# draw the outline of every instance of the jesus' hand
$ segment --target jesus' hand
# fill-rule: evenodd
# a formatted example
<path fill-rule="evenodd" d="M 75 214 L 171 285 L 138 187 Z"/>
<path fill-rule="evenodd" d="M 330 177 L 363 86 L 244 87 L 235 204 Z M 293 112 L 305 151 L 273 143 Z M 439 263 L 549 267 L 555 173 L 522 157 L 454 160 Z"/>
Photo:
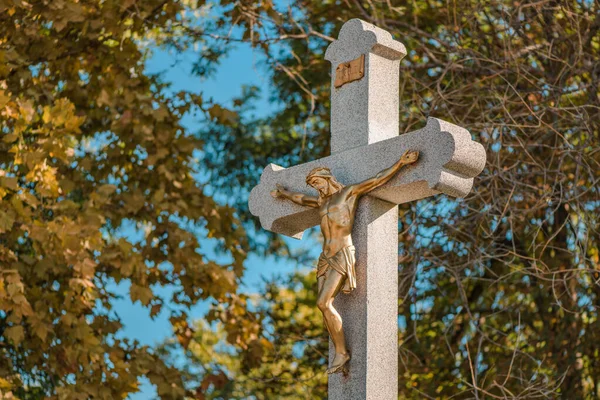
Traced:
<path fill-rule="evenodd" d="M 270 192 L 271 196 L 275 198 L 279 198 L 284 197 L 283 192 L 285 190 L 283 186 L 279 184 L 276 184 L 277 189 Z"/>
<path fill-rule="evenodd" d="M 418 160 L 419 156 L 419 152 L 417 151 L 412 151 L 408 150 L 402 155 L 401 160 L 404 165 L 409 165 L 414 163 Z"/>

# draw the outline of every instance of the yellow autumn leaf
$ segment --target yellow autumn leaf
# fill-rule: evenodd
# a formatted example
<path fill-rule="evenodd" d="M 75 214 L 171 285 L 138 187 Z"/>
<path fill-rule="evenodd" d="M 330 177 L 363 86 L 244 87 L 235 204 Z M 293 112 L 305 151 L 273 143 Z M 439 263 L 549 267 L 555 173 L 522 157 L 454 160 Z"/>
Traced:
<path fill-rule="evenodd" d="M 19 345 L 22 341 L 24 338 L 24 330 L 22 326 L 18 325 L 6 328 L 4 332 L 4 336 L 8 339 L 15 345 Z"/>
<path fill-rule="evenodd" d="M 7 231 L 11 229 L 15 219 L 12 213 L 6 212 L 0 210 L 0 233 L 6 232 Z"/>
<path fill-rule="evenodd" d="M 149 304 L 153 297 L 153 293 L 151 289 L 147 287 L 140 286 L 132 282 L 130 289 L 130 297 L 133 303 L 139 300 L 141 304 L 145 306 Z"/>
<path fill-rule="evenodd" d="M 48 334 L 50 330 L 50 327 L 40 319 L 38 318 L 31 318 L 32 321 L 31 324 L 34 333 L 44 342 L 46 341 Z"/>
<path fill-rule="evenodd" d="M 2 90 L 0 90 L 0 109 L 4 108 L 8 103 L 10 100 L 10 96 L 9 96 Z"/>
<path fill-rule="evenodd" d="M 45 124 L 47 124 L 51 122 L 52 116 L 52 111 L 51 107 L 47 106 L 44 106 L 43 111 L 42 119 Z"/>
<path fill-rule="evenodd" d="M 19 107 L 19 111 L 21 118 L 23 118 L 28 123 L 33 121 L 35 114 L 35 110 L 32 102 L 30 101 L 20 101 L 19 103 L 18 101 Z"/>
<path fill-rule="evenodd" d="M 0 377 L 0 390 L 6 390 L 11 389 L 13 385 L 8 381 L 5 379 Z"/>

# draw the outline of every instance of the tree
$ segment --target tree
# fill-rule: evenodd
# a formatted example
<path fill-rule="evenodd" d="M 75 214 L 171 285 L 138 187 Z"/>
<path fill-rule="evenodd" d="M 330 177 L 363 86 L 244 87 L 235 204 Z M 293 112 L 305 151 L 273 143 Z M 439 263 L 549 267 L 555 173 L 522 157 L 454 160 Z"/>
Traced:
<path fill-rule="evenodd" d="M 401 344 L 401 396 L 405 398 L 489 398 L 595 398 L 600 396 L 600 365 L 598 361 L 599 242 L 598 219 L 599 198 L 600 72 L 600 7 L 595 1 L 468 1 L 458 2 L 424 1 L 403 2 L 343 1 L 329 2 L 305 0 L 280 9 L 271 2 L 230 2 L 219 23 L 224 29 L 210 33 L 216 47 L 240 40 L 252 44 L 263 57 L 274 89 L 273 99 L 282 105 L 281 110 L 263 120 L 244 121 L 233 127 L 221 127 L 219 136 L 208 146 L 229 150 L 214 153 L 204 161 L 207 168 L 218 169 L 223 182 L 234 178 L 248 189 L 258 180 L 257 170 L 269 160 L 285 166 L 327 155 L 328 150 L 330 65 L 323 59 L 324 50 L 346 20 L 357 16 L 392 32 L 410 50 L 401 67 L 401 133 L 421 127 L 429 114 L 468 128 L 476 140 L 482 142 L 488 151 L 488 166 L 475 183 L 474 191 L 465 201 L 438 197 L 400 208 L 400 254 L 401 300 L 399 308 Z M 208 142 L 208 130 L 198 134 Z M 222 184 L 219 189 L 227 194 L 229 185 Z M 203 35 L 191 29 L 189 35 Z"/>
<path fill-rule="evenodd" d="M 186 381 L 190 387 L 195 387 L 197 399 L 238 399 L 245 398 L 268 399 L 279 398 L 292 399 L 325 398 L 327 393 L 326 360 L 328 341 L 323 329 L 322 316 L 315 307 L 316 297 L 316 274 L 295 273 L 286 278 L 269 282 L 258 294 L 246 298 L 263 316 L 263 331 L 265 335 L 249 343 L 249 351 L 241 351 L 227 335 L 220 322 L 211 325 L 202 320 L 197 322 L 195 332 L 185 354 Z M 177 342 L 169 341 L 159 350 L 168 364 L 177 353 Z M 208 321 L 213 321 L 214 316 L 209 316 Z"/>
<path fill-rule="evenodd" d="M 186 112 L 194 112 L 232 124 L 236 116 L 219 105 L 202 101 L 199 95 L 188 92 L 171 93 L 158 75 L 146 75 L 143 66 L 151 45 L 183 50 L 199 41 L 177 33 L 180 26 L 196 23 L 193 13 L 200 10 L 197 2 L 84 0 L 0 1 L 0 105 L 2 138 L 0 148 L 0 390 L 4 398 L 117 399 L 137 390 L 139 376 L 146 376 L 154 383 L 161 398 L 182 398 L 186 393 L 179 371 L 162 363 L 154 350 L 133 341 L 115 338 L 122 324 L 111 308 L 113 282 L 128 281 L 131 299 L 145 305 L 152 317 L 161 311 L 170 312 L 175 334 L 183 346 L 191 333 L 185 312 L 163 306 L 175 304 L 184 310 L 202 298 L 232 305 L 249 243 L 232 207 L 216 203 L 193 178 L 193 150 L 202 148 L 202 142 L 184 130 L 179 121 Z M 209 258 L 190 228 L 201 229 L 229 255 L 231 261 L 220 265 Z M 123 223 L 133 224 L 145 234 L 139 243 L 118 236 Z M 179 289 L 171 300 L 156 296 L 154 288 L 171 284 Z"/>

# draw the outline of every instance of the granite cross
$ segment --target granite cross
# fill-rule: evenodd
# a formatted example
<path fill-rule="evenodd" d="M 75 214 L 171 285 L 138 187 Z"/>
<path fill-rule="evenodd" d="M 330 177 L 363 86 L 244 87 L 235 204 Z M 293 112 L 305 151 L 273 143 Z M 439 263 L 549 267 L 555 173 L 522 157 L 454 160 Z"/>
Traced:
<path fill-rule="evenodd" d="M 467 130 L 447 122 L 429 117 L 425 128 L 399 136 L 399 62 L 406 54 L 405 45 L 393 39 L 390 33 L 356 18 L 343 24 L 338 39 L 327 48 L 325 57 L 332 65 L 331 118 L 331 156 L 288 169 L 270 163 L 264 170 L 259 183 L 251 192 L 249 202 L 250 211 L 259 218 L 264 229 L 300 239 L 304 230 L 319 224 L 319 214 L 317 210 L 272 197 L 271 192 L 279 182 L 295 192 L 307 192 L 305 180 L 308 172 L 319 166 L 328 167 L 341 183 L 350 184 L 362 181 L 395 163 L 406 150 L 415 150 L 420 152 L 419 162 L 407 171 L 401 172 L 388 182 L 360 200 L 352 234 L 356 252 L 356 274 L 357 288 L 350 295 L 339 295 L 333 303 L 342 316 L 347 343 L 352 355 L 348 375 L 336 374 L 329 377 L 329 399 L 398 399 L 398 319 L 397 315 L 398 287 L 398 214 L 397 205 L 441 193 L 462 198 L 470 192 L 474 177 L 483 170 L 487 157 L 482 146 L 473 140 Z"/>

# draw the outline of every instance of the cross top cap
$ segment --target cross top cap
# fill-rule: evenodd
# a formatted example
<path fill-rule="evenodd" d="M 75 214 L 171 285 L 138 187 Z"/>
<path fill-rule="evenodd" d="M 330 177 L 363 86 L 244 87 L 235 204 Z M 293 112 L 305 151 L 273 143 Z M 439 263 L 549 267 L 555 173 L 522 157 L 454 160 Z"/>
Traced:
<path fill-rule="evenodd" d="M 407 54 L 405 46 L 401 43 L 393 39 L 390 33 L 369 23 L 359 19 L 351 19 L 343 25 L 338 36 L 338 39 L 328 46 L 325 55 L 325 59 L 329 61 L 334 65 L 354 59 L 358 57 L 362 54 L 373 53 L 390 60 L 400 60 Z"/>

